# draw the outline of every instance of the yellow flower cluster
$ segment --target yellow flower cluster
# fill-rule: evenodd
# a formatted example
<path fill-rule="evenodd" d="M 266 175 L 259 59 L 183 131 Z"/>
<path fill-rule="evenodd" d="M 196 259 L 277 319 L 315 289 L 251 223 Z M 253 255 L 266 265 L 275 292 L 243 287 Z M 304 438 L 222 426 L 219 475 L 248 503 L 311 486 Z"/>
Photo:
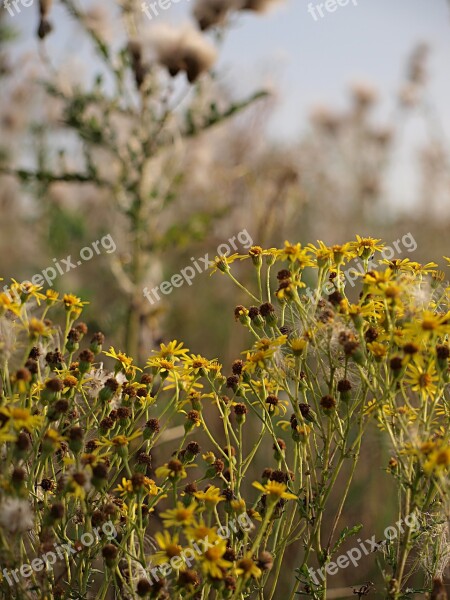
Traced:
<path fill-rule="evenodd" d="M 104 335 L 98 332 L 89 337 L 87 326 L 78 320 L 85 305 L 79 298 L 12 282 L 12 294 L 0 294 L 0 318 L 4 327 L 15 326 L 15 347 L 0 344 L 0 449 L 4 458 L 0 467 L 0 507 L 26 500 L 33 515 L 34 539 L 53 540 L 58 536 L 75 545 L 102 523 L 111 521 L 120 533 L 117 544 L 100 537 L 84 561 L 66 565 L 65 594 L 84 594 L 96 557 L 104 558 L 103 591 L 126 588 L 127 596 L 138 599 L 144 589 L 163 590 L 177 597 L 192 597 L 201 589 L 234 600 L 263 594 L 266 586 L 274 590 L 287 548 L 297 548 L 300 562 L 292 593 L 308 586 L 318 599 L 323 596 L 308 571 L 312 555 L 331 561 L 341 513 L 352 482 L 346 463 L 358 460 L 363 442 L 375 422 L 392 453 L 387 470 L 397 487 L 391 501 L 400 500 L 399 511 L 422 512 L 440 519 L 448 515 L 450 457 L 449 352 L 450 321 L 449 290 L 433 263 L 423 265 L 406 260 L 372 260 L 384 248 L 380 240 L 360 237 L 339 246 L 286 244 L 281 249 L 252 247 L 248 254 L 219 258 L 214 267 L 238 287 L 241 303 L 234 309 L 234 321 L 245 328 L 251 340 L 225 374 L 219 361 L 192 352 L 177 340 L 161 344 L 140 367 L 131 357 L 113 348 L 103 351 Z M 250 258 L 256 285 L 240 283 L 233 275 L 233 261 Z M 6 531 L 0 544 L 3 556 L 14 566 L 18 560 L 13 537 Z M 358 290 L 349 289 L 344 268 L 354 263 L 361 265 Z M 62 334 L 46 317 L 61 310 L 65 324 Z M 341 494 L 338 514 L 328 502 L 335 485 Z M 398 542 L 403 565 L 415 544 Z M 43 594 L 53 597 L 51 576 L 42 578 Z M 146 543 L 149 535 L 157 541 L 152 555 Z M 403 571 L 391 573 L 403 586 Z M 276 568 L 275 580 L 270 579 L 272 565 Z M 102 367 L 106 356 L 110 373 Z M 317 281 L 311 290 L 305 282 Z M 123 561 L 129 566 L 125 577 Z"/>

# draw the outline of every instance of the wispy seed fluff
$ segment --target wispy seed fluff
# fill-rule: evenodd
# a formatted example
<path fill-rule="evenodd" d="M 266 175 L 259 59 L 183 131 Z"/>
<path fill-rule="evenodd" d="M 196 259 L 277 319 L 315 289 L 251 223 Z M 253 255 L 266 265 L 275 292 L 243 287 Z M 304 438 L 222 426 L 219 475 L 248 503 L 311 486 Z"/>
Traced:
<path fill-rule="evenodd" d="M 203 73 L 209 70 L 213 65 L 217 57 L 217 50 L 205 39 L 201 33 L 189 26 L 178 28 L 164 24 L 153 27 L 149 33 L 150 43 L 156 55 L 156 59 L 162 66 L 166 68 L 173 78 L 180 72 L 185 72 L 190 83 L 192 83 Z"/>
<path fill-rule="evenodd" d="M 25 532 L 33 528 L 34 524 L 34 515 L 31 507 L 28 501 L 24 499 L 12 498 L 5 498 L 0 506 L 0 525 L 8 531 L 15 534 Z"/>
<path fill-rule="evenodd" d="M 425 513 L 426 527 L 424 527 L 424 532 L 419 536 L 417 545 L 419 561 L 427 576 L 428 583 L 431 583 L 432 578 L 442 579 L 450 564 L 450 531 L 448 522 L 436 522 L 436 516 Z M 433 551 L 429 552 L 432 547 Z"/>

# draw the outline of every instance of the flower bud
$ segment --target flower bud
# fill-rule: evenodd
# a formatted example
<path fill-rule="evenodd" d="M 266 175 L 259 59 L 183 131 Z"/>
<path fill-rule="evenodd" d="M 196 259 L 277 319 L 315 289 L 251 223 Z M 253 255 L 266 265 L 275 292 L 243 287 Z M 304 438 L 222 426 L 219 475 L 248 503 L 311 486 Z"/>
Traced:
<path fill-rule="evenodd" d="M 192 441 L 187 445 L 185 455 L 185 462 L 188 463 L 192 462 L 200 452 L 200 447 L 198 443 L 194 441 Z"/>
<path fill-rule="evenodd" d="M 316 423 L 317 421 L 315 412 L 313 410 L 309 404 L 305 403 L 299 403 L 299 406 L 300 412 L 304 419 L 312 423 Z"/>
<path fill-rule="evenodd" d="M 241 425 L 245 424 L 246 416 L 248 410 L 245 404 L 239 403 L 234 405 L 234 412 L 236 416 L 237 423 Z"/>
<path fill-rule="evenodd" d="M 67 337 L 66 348 L 69 353 L 72 353 L 79 349 L 80 333 L 74 328 L 72 328 L 69 332 Z"/>
<path fill-rule="evenodd" d="M 103 547 L 102 551 L 102 555 L 105 560 L 105 564 L 110 568 L 114 567 L 115 565 L 118 554 L 118 549 L 115 545 L 111 544 L 107 544 Z"/>
<path fill-rule="evenodd" d="M 91 340 L 89 349 L 96 355 L 98 354 L 102 351 L 102 347 L 105 340 L 105 337 L 103 333 L 99 332 L 95 333 Z"/>
<path fill-rule="evenodd" d="M 277 462 L 282 461 L 285 455 L 286 444 L 283 439 L 279 438 L 277 440 L 277 444 L 274 443 L 273 446 L 274 454 L 274 458 Z"/>
<path fill-rule="evenodd" d="M 348 401 L 351 397 L 351 393 L 352 386 L 350 381 L 346 379 L 343 379 L 338 382 L 337 386 L 337 390 L 340 394 L 340 399 L 343 401 Z"/>
<path fill-rule="evenodd" d="M 82 428 L 78 426 L 75 426 L 70 429 L 68 433 L 69 441 L 69 447 L 74 453 L 78 453 L 82 450 L 83 446 L 83 442 L 84 436 Z"/>
<path fill-rule="evenodd" d="M 99 396 L 100 401 L 105 403 L 110 401 L 119 387 L 119 384 L 115 378 L 109 378 L 105 383 L 104 388 L 100 391 Z"/>
<path fill-rule="evenodd" d="M 91 350 L 87 349 L 87 350 L 82 351 L 79 356 L 79 371 L 82 373 L 87 373 L 91 368 L 95 358 L 93 353 Z"/>
<path fill-rule="evenodd" d="M 262 316 L 268 325 L 272 327 L 275 327 L 277 323 L 277 317 L 274 306 L 269 302 L 262 304 L 259 308 L 260 312 Z"/>
<path fill-rule="evenodd" d="M 259 308 L 255 306 L 253 306 L 249 308 L 249 317 L 253 325 L 253 326 L 262 328 L 265 324 L 265 322 L 262 316 L 261 315 Z"/>
<path fill-rule="evenodd" d="M 248 326 L 251 324 L 251 320 L 249 316 L 249 311 L 244 306 L 240 305 L 239 305 L 234 309 L 235 319 L 240 321 L 244 326 Z"/>
<path fill-rule="evenodd" d="M 336 408 L 336 401 L 333 397 L 329 395 L 326 395 L 322 397 L 320 401 L 320 405 L 325 415 L 329 416 L 334 413 L 334 412 Z"/>

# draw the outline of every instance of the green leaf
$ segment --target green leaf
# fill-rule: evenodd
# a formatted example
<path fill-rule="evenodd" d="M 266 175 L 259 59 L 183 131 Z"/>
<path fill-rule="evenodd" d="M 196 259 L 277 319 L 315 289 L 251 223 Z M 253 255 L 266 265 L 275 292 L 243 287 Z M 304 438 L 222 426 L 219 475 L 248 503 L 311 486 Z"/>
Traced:
<path fill-rule="evenodd" d="M 363 524 L 358 524 L 351 528 L 345 527 L 339 536 L 339 537 L 331 550 L 330 556 L 333 556 L 339 547 L 343 544 L 345 540 L 351 536 L 356 534 L 363 528 Z"/>

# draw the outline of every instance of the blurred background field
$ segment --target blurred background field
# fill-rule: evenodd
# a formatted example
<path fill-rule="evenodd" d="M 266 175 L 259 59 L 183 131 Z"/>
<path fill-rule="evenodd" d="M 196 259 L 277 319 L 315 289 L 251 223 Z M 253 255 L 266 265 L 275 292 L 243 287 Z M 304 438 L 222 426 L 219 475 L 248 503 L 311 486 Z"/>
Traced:
<path fill-rule="evenodd" d="M 219 274 L 203 273 L 153 305 L 144 298 L 143 287 L 154 287 L 192 263 L 191 257 L 214 256 L 218 246 L 245 229 L 255 244 L 270 247 L 289 241 L 338 243 L 354 238 L 355 233 L 382 238 L 389 246 L 410 233 L 418 249 L 397 256 L 425 263 L 449 253 L 450 195 L 449 101 L 450 9 L 446 0 L 362 0 L 314 22 L 306 0 L 271 2 L 266 14 L 253 9 L 230 14 L 217 27 L 200 34 L 212 46 L 200 58 L 213 68 L 188 82 L 182 73 L 172 79 L 164 53 L 176 29 L 193 22 L 193 2 L 178 2 L 150 21 L 134 1 L 56 1 L 42 17 L 52 23 L 53 30 L 40 41 L 38 0 L 12 17 L 5 8 L 0 8 L 0 276 L 25 280 L 71 255 L 77 258 L 81 249 L 109 234 L 115 242 L 115 252 L 104 251 L 54 281 L 55 289 L 76 293 L 91 303 L 85 315 L 90 331 L 103 330 L 110 344 L 127 350 L 142 360 L 162 341 L 181 338 L 193 352 L 217 358 L 229 367 L 250 342 L 232 314 L 236 304 L 247 303 L 239 290 Z M 357 484 L 349 501 L 343 525 L 361 521 L 368 538 L 394 522 L 387 475 L 370 467 L 389 460 L 389 448 L 380 447 L 377 431 L 373 431 L 360 463 Z M 347 587 L 377 578 L 373 557 L 366 558 L 357 570 L 340 571 L 329 587 Z M 237 266 L 241 280 L 251 274 L 250 268 Z M 294 552 L 290 558 L 291 575 L 297 562 Z M 265 465 L 254 465 L 257 474 Z"/>

